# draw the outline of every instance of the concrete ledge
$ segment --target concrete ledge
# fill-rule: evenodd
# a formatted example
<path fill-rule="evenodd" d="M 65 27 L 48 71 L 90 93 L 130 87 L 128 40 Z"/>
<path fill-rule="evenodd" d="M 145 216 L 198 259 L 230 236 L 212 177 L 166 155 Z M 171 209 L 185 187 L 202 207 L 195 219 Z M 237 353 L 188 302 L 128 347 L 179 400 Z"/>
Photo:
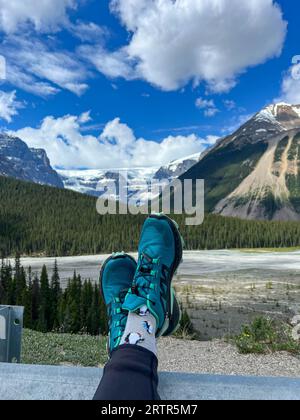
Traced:
<path fill-rule="evenodd" d="M 162 399 L 171 400 L 300 400 L 300 379 L 280 378 L 267 378 L 201 375 L 172 373 L 160 373 L 160 394 Z M 103 371 L 95 368 L 84 368 L 64 367 L 0 364 L 0 400 L 91 400 L 98 385 Z"/>

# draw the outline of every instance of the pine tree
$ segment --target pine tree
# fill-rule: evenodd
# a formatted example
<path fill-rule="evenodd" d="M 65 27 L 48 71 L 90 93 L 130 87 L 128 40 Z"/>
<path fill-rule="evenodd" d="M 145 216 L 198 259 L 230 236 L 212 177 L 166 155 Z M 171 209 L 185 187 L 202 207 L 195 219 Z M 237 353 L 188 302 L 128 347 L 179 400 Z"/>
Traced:
<path fill-rule="evenodd" d="M 38 330 L 42 332 L 48 332 L 50 324 L 51 304 L 51 300 L 49 282 L 46 266 L 44 265 L 42 269 L 40 283 L 40 303 L 39 307 L 38 326 Z"/>
<path fill-rule="evenodd" d="M 66 303 L 65 292 L 61 291 L 63 292 L 61 293 L 58 305 L 58 320 L 59 332 L 63 333 L 65 332 L 64 327 L 64 323 L 65 313 Z"/>
<path fill-rule="evenodd" d="M 15 274 L 15 278 L 17 278 L 21 275 L 20 274 L 22 267 L 21 268 L 20 254 L 18 251 L 15 258 L 15 265 L 14 270 Z"/>
<path fill-rule="evenodd" d="M 90 329 L 89 333 L 92 335 L 99 335 L 101 330 L 101 324 L 100 303 L 100 296 L 99 289 L 97 285 L 95 285 L 93 289 L 93 299 L 91 307 L 89 317 L 90 315 Z"/>
<path fill-rule="evenodd" d="M 95 198 L 82 195 L 69 191 L 30 184 L 7 178 L 0 177 L 0 255 L 10 255 L 19 251 L 27 255 L 42 252 L 52 256 L 57 255 L 109 253 L 122 246 L 126 251 L 136 249 L 141 226 L 144 220 L 144 216 L 137 216 L 125 215 L 121 217 L 114 215 L 99 216 L 95 211 Z M 250 221 L 207 214 L 203 225 L 190 227 L 185 225 L 185 215 L 171 215 L 180 226 L 188 250 L 231 248 L 300 246 L 300 222 L 288 222 Z"/>
<path fill-rule="evenodd" d="M 2 259 L 0 274 L 0 304 L 4 304 L 5 305 L 9 304 L 10 300 L 10 295 L 9 297 L 10 291 L 10 286 L 12 274 L 12 269 L 10 265 L 11 264 L 5 264 L 4 259 Z"/>
<path fill-rule="evenodd" d="M 26 276 L 25 271 L 23 267 L 18 267 L 18 272 L 16 269 L 15 273 L 15 277 L 16 293 L 16 305 L 21 306 L 25 305 L 24 304 L 24 298 L 26 294 Z"/>
<path fill-rule="evenodd" d="M 90 280 L 82 282 L 80 275 L 74 274 L 73 278 L 68 281 L 67 288 L 62 292 L 59 282 L 59 274 L 57 264 L 55 264 L 50 287 L 46 266 L 43 267 L 40 278 L 36 274 L 32 280 L 32 273 L 30 268 L 27 275 L 22 266 L 17 264 L 17 270 L 12 270 L 11 266 L 3 261 L 1 266 L 0 275 L 1 295 L 2 303 L 12 305 L 17 301 L 22 302 L 25 307 L 24 320 L 24 327 L 44 332 L 48 332 L 52 330 L 53 326 L 53 314 L 56 313 L 56 329 L 60 332 L 79 333 L 88 333 L 93 335 L 106 334 L 107 330 L 106 307 L 100 295 L 100 289 L 99 285 L 93 285 Z"/>
<path fill-rule="evenodd" d="M 28 287 L 25 288 L 23 297 L 24 311 L 24 317 L 23 324 L 24 322 L 24 327 L 28 329 L 32 329 L 33 327 L 33 310 L 32 306 L 33 286 L 32 281 L 30 276 L 28 282 Z"/>
<path fill-rule="evenodd" d="M 82 289 L 80 307 L 81 328 L 82 332 L 87 333 L 90 331 L 91 320 L 90 317 L 89 310 L 90 312 L 91 303 L 93 299 L 93 288 L 92 284 L 90 280 L 84 282 Z"/>
<path fill-rule="evenodd" d="M 73 277 L 69 284 L 69 289 L 67 295 L 67 318 L 70 325 L 70 332 L 75 333 L 79 332 L 81 328 L 81 312 L 80 308 L 81 300 L 81 293 L 82 285 L 80 276 L 77 275 L 75 271 Z"/>
<path fill-rule="evenodd" d="M 100 286 L 98 286 L 99 302 L 100 322 L 100 334 L 104 336 L 108 334 L 108 324 L 107 311 L 107 307 L 102 296 L 101 295 L 100 290 Z"/>
<path fill-rule="evenodd" d="M 32 317 L 31 315 L 32 321 L 32 328 L 37 330 L 38 326 L 38 322 L 40 310 L 40 284 L 39 279 L 36 274 L 34 278 L 32 285 L 31 305 L 32 309 Z"/>
<path fill-rule="evenodd" d="M 12 278 L 11 276 L 8 286 L 8 295 L 7 304 L 10 305 L 16 305 L 16 285 L 15 276 L 13 276 Z"/>
<path fill-rule="evenodd" d="M 50 329 L 53 330 L 57 330 L 59 327 L 59 307 L 61 294 L 60 281 L 57 260 L 55 260 L 51 282 L 50 292 L 51 294 L 51 303 L 50 324 Z"/>

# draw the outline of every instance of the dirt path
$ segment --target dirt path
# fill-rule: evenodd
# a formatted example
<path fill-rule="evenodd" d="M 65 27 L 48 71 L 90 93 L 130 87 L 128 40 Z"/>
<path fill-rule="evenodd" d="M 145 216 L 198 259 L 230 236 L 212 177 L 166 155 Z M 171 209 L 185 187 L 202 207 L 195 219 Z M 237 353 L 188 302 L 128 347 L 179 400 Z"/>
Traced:
<path fill-rule="evenodd" d="M 272 377 L 276 376 L 291 377 L 300 377 L 300 355 L 298 358 L 284 352 L 267 355 L 243 355 L 239 354 L 235 346 L 220 340 L 209 342 L 187 341 L 170 338 L 165 338 L 159 340 L 159 370 L 163 371 L 184 372 L 210 374 L 263 376 Z"/>

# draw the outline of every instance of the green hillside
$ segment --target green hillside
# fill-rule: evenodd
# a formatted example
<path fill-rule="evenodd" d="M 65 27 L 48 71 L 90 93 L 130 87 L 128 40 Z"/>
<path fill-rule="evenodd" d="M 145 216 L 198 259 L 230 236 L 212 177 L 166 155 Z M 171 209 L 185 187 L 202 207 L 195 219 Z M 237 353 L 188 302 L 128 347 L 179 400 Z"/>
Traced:
<path fill-rule="evenodd" d="M 103 253 L 108 253 L 119 250 L 130 251 L 136 250 L 141 226 L 146 216 L 111 216 L 99 216 L 96 211 L 96 199 L 70 191 L 32 184 L 0 176 L 0 251 L 6 255 L 13 255 L 18 251 L 23 254 L 66 255 L 73 255 Z M 256 248 L 292 247 L 300 245 L 300 223 L 294 222 L 266 222 L 244 221 L 232 218 L 225 218 L 213 215 L 207 215 L 203 225 L 196 227 L 186 227 L 184 223 L 184 216 L 175 216 L 181 228 L 188 249 Z"/>
<path fill-rule="evenodd" d="M 217 203 L 228 195 L 237 188 L 240 183 L 252 172 L 261 157 L 267 149 L 267 143 L 262 142 L 258 144 L 247 144 L 238 149 L 232 144 L 219 148 L 206 155 L 200 162 L 193 167 L 180 178 L 185 179 L 205 179 L 206 212 L 213 210 Z"/>
<path fill-rule="evenodd" d="M 300 212 L 300 133 L 298 133 L 293 139 L 288 155 L 288 160 L 292 162 L 294 161 L 297 167 L 298 171 L 296 174 L 286 174 L 286 183 L 288 188 L 290 192 L 290 200 L 293 206 L 297 212 Z"/>

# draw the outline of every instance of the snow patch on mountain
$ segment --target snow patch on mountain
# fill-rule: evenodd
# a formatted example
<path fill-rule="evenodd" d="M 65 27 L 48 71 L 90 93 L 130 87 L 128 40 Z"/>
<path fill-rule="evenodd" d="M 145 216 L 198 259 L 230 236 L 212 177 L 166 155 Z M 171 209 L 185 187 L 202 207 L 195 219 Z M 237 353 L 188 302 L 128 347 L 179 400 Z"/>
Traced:
<path fill-rule="evenodd" d="M 128 178 L 128 198 L 134 198 L 140 205 L 157 196 L 149 189 L 150 183 L 155 189 L 159 186 L 165 186 L 184 173 L 200 160 L 202 154 L 198 153 L 190 156 L 173 161 L 168 165 L 161 167 L 135 168 L 131 169 L 125 168 L 113 168 L 97 170 L 58 170 L 65 187 L 78 192 L 98 197 L 104 194 L 104 189 L 111 181 L 115 182 L 117 194 L 110 198 L 120 199 L 119 182 L 119 176 Z"/>

